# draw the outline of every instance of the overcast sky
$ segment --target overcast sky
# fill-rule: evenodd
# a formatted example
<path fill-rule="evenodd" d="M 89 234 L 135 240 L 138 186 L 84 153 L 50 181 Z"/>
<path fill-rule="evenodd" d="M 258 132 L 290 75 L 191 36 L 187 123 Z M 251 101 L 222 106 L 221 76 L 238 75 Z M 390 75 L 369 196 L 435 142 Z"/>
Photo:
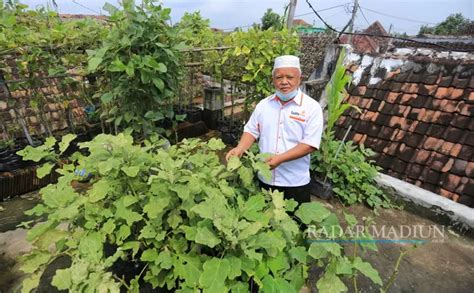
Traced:
<path fill-rule="evenodd" d="M 474 0 L 359 0 L 360 9 L 355 22 L 355 30 L 362 29 L 377 19 L 388 30 L 392 24 L 392 31 L 403 32 L 410 34 L 416 34 L 422 24 L 433 25 L 442 21 L 451 14 L 460 13 L 472 20 L 474 19 Z M 185 12 L 200 11 L 202 16 L 211 20 L 211 26 L 222 29 L 231 29 L 235 27 L 246 27 L 255 22 L 260 24 L 260 20 L 267 8 L 271 8 L 276 12 L 282 14 L 289 0 L 163 0 L 163 5 L 172 9 L 172 21 L 177 22 Z M 353 1 L 325 0 L 310 0 L 310 2 L 317 11 L 321 10 L 320 15 L 333 27 L 340 29 L 349 21 Z M 85 14 L 106 14 L 101 8 L 106 1 L 117 6 L 117 0 L 56 0 L 60 13 Z M 295 16 L 317 26 L 323 27 L 322 23 L 312 12 L 305 0 L 298 0 Z M 53 0 L 19 0 L 33 8 L 39 5 L 46 5 Z"/>

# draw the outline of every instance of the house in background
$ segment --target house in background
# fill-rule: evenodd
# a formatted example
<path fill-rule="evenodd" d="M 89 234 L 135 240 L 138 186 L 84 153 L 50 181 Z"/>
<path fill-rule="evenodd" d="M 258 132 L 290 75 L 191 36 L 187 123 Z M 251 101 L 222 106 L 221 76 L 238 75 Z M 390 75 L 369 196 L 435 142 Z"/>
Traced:
<path fill-rule="evenodd" d="M 390 38 L 385 38 L 389 35 L 379 21 L 375 21 L 371 25 L 361 32 L 361 33 L 380 36 L 386 36 L 384 37 L 378 37 L 363 35 L 352 35 L 350 39 L 348 34 L 343 34 L 340 38 L 340 42 L 343 44 L 350 44 L 355 52 L 361 54 L 371 54 L 380 53 L 386 51 L 391 40 Z"/>
<path fill-rule="evenodd" d="M 315 27 L 305 21 L 301 19 L 294 19 L 293 22 L 293 26 L 299 34 L 306 34 L 321 33 L 325 32 L 325 28 L 317 27 Z"/>

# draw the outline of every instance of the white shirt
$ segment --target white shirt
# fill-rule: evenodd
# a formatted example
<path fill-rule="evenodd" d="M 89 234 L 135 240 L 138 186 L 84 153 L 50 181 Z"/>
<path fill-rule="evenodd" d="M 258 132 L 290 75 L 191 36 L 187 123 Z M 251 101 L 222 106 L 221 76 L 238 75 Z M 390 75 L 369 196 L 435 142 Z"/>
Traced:
<path fill-rule="evenodd" d="M 259 148 L 261 153 L 281 154 L 301 143 L 309 145 L 319 149 L 323 127 L 323 114 L 319 103 L 299 90 L 295 98 L 283 106 L 277 96 L 272 95 L 260 101 L 257 105 L 249 120 L 244 127 L 244 131 L 255 137 L 258 141 Z M 275 186 L 295 187 L 305 185 L 310 182 L 310 175 L 309 171 L 310 163 L 310 154 L 295 160 L 284 162 L 272 171 L 272 177 L 270 181 L 265 180 L 259 173 L 259 179 L 264 183 Z"/>

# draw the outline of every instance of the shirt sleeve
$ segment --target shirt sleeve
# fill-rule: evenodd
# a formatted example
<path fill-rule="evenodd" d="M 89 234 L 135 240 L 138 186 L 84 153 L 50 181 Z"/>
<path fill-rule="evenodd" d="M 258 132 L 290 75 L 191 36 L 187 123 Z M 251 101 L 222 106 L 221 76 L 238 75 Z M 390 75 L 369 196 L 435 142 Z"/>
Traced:
<path fill-rule="evenodd" d="M 256 139 L 258 139 L 260 135 L 260 126 L 258 117 L 260 116 L 259 113 L 259 105 L 257 105 L 248 122 L 245 124 L 244 129 L 243 131 L 249 133 Z"/>
<path fill-rule="evenodd" d="M 316 148 L 319 149 L 323 130 L 323 113 L 319 103 L 316 102 L 315 106 L 315 110 L 309 118 L 306 125 L 304 130 L 303 139 L 301 142 Z"/>

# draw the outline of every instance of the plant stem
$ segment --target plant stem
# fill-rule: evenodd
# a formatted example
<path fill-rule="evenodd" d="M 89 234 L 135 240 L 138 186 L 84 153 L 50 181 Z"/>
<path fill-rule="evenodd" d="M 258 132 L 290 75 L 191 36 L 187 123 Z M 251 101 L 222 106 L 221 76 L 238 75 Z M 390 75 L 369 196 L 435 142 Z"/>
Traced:
<path fill-rule="evenodd" d="M 408 251 L 401 250 L 400 254 L 396 262 L 394 270 L 391 275 L 388 282 L 387 283 L 380 291 L 384 293 L 392 286 L 397 274 L 398 274 L 401 261 L 403 258 L 408 252 Z"/>
<path fill-rule="evenodd" d="M 357 274 L 354 274 L 353 276 L 353 280 L 354 292 L 356 293 L 358 292 L 357 279 Z M 354 243 L 354 251 L 353 255 L 354 259 L 357 257 L 358 253 L 358 244 L 356 243 Z"/>

